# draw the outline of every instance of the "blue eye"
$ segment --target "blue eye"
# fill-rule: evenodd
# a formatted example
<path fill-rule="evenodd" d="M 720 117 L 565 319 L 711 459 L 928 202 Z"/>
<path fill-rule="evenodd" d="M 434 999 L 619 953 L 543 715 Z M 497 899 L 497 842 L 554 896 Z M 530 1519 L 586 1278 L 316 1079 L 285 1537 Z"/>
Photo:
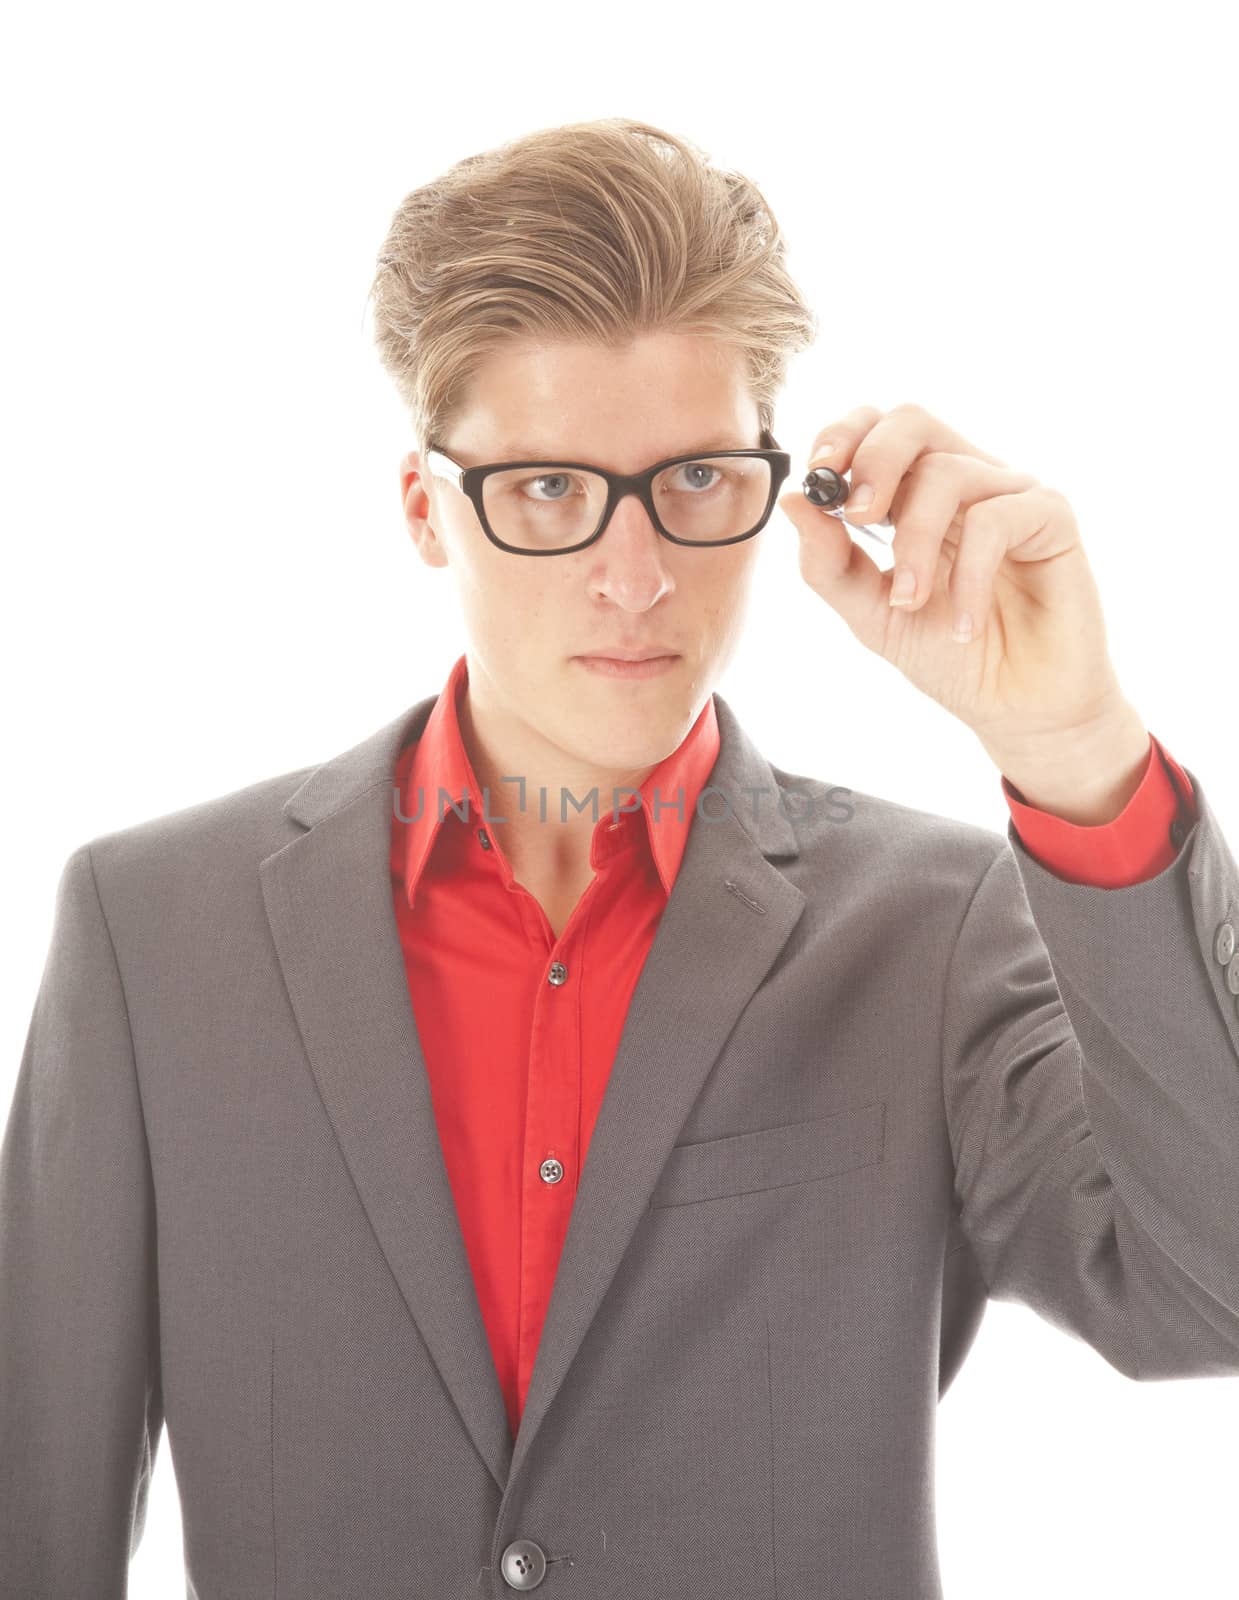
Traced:
<path fill-rule="evenodd" d="M 703 471 L 711 473 L 717 479 L 719 475 L 719 468 L 705 462 L 691 462 L 682 464 L 677 470 L 688 473 L 693 472 L 699 473 Z M 713 483 L 697 486 L 703 488 L 713 487 Z"/>
<path fill-rule="evenodd" d="M 566 486 L 573 481 L 567 473 L 543 473 L 526 480 L 518 486 L 523 492 L 526 484 L 561 484 Z M 553 501 L 567 498 L 565 494 L 552 495 L 548 498 Z"/>

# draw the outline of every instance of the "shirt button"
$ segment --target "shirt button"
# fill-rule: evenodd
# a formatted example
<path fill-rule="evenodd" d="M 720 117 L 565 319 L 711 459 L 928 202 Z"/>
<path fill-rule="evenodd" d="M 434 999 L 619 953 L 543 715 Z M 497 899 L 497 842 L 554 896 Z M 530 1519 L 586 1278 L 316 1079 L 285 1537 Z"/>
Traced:
<path fill-rule="evenodd" d="M 548 981 L 555 986 L 560 986 L 566 981 L 568 974 L 567 967 L 562 963 L 557 961 L 551 964 L 548 974 Z"/>
<path fill-rule="evenodd" d="M 563 1179 L 564 1173 L 563 1165 L 555 1158 L 548 1158 L 542 1162 L 539 1170 L 542 1181 L 549 1184 L 559 1183 Z"/>
<path fill-rule="evenodd" d="M 484 850 L 489 850 L 493 847 L 485 828 L 478 828 L 478 838 Z"/>
<path fill-rule="evenodd" d="M 1228 922 L 1224 922 L 1218 927 L 1215 939 L 1215 957 L 1220 964 L 1225 965 L 1230 961 L 1235 952 L 1235 931 L 1233 925 Z"/>
<path fill-rule="evenodd" d="M 545 1554 L 536 1542 L 526 1539 L 517 1539 L 508 1545 L 502 1554 L 500 1568 L 504 1581 L 512 1588 L 518 1590 L 530 1590 L 538 1586 L 545 1576 L 547 1564 Z"/>

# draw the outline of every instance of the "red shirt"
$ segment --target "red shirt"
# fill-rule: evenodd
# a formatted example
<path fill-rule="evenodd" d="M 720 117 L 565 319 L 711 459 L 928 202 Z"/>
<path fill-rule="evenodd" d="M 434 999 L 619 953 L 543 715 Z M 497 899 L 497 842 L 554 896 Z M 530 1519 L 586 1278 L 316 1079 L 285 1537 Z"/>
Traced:
<path fill-rule="evenodd" d="M 393 781 L 399 786 L 389 853 L 395 915 L 443 1153 L 513 1436 L 518 1428 L 573 1202 L 630 1000 L 680 864 L 698 797 L 718 753 L 719 733 L 712 695 L 685 739 L 644 781 L 641 804 L 622 794 L 618 817 L 611 794 L 600 795 L 589 857 L 595 874 L 557 941 L 539 901 L 520 885 L 487 822 L 507 817 L 521 802 L 515 783 L 484 799 L 460 737 L 457 705 L 467 683 L 467 657 L 458 658 L 419 739 L 402 753 Z M 1140 786 L 1117 820 L 1097 827 L 1077 826 L 1026 804 L 1004 776 L 1001 784 L 1022 841 L 1047 868 L 1070 880 L 1113 888 L 1158 874 L 1178 853 L 1168 828 L 1181 809 L 1196 817 L 1191 780 L 1150 734 L 1150 757 Z M 538 807 L 540 796 L 526 794 L 527 809 Z"/>

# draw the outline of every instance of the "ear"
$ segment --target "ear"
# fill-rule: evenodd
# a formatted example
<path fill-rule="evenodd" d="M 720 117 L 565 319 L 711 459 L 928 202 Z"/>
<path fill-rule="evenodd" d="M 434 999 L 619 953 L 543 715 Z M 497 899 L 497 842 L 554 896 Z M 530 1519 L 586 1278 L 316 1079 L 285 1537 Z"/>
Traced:
<path fill-rule="evenodd" d="M 402 458 L 399 471 L 401 498 L 404 518 L 419 555 L 426 564 L 433 567 L 444 567 L 448 565 L 447 552 L 431 522 L 434 511 L 429 493 L 429 479 L 422 478 L 419 453 L 413 449 Z"/>

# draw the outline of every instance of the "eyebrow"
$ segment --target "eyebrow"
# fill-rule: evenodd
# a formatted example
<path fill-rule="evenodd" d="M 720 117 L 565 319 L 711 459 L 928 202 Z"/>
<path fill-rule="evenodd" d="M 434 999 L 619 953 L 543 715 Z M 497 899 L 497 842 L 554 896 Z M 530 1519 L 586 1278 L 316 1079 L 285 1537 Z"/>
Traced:
<path fill-rule="evenodd" d="M 493 460 L 522 460 L 542 462 L 553 462 L 581 459 L 561 452 L 547 452 L 530 449 L 518 442 L 507 442 L 497 446 Z M 707 454 L 712 452 L 735 449 L 753 449 L 761 447 L 744 444 L 735 444 L 732 435 L 718 435 L 706 443 L 689 445 L 679 450 L 672 450 L 656 459 L 663 460 L 691 454 Z"/>

